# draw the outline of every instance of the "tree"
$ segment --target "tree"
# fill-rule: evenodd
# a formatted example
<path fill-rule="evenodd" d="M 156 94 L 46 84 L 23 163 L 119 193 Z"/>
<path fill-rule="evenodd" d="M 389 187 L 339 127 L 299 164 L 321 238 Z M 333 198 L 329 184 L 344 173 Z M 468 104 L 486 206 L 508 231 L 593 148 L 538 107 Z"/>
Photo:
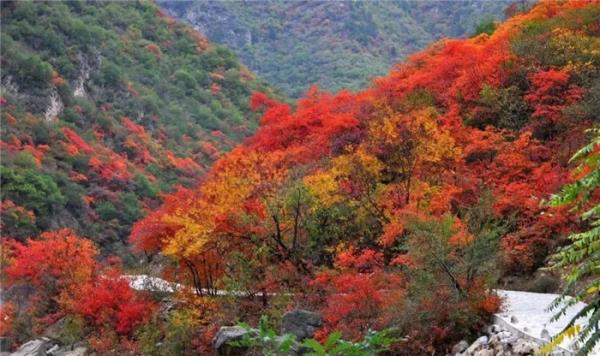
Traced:
<path fill-rule="evenodd" d="M 95 259 L 98 254 L 98 250 L 90 240 L 82 239 L 68 229 L 63 229 L 54 231 L 41 233 L 39 240 L 30 240 L 25 244 L 9 240 L 6 244 L 9 264 L 3 270 L 7 278 L 7 287 L 22 286 L 34 287 L 28 299 L 33 302 L 33 307 L 29 313 L 34 322 L 43 324 L 45 319 L 56 320 L 68 313 L 73 311 L 73 303 L 78 297 L 82 288 L 93 280 L 96 267 L 97 267 Z"/>
<path fill-rule="evenodd" d="M 566 185 L 561 192 L 553 196 L 549 203 L 553 206 L 567 205 L 580 212 L 582 221 L 587 230 L 579 233 L 574 233 L 569 236 L 571 243 L 557 252 L 554 256 L 553 270 L 565 269 L 566 273 L 564 277 L 566 284 L 563 294 L 552 303 L 551 309 L 558 310 L 552 320 L 562 317 L 566 309 L 580 301 L 585 301 L 589 304 L 578 312 L 569 322 L 557 337 L 544 349 L 549 352 L 566 338 L 574 337 L 583 346 L 577 351 L 577 355 L 588 355 L 600 341 L 600 281 L 600 205 L 599 201 L 600 175 L 600 129 L 595 128 L 588 131 L 592 136 L 591 142 L 582 148 L 571 158 L 571 162 L 578 162 L 578 166 L 574 169 L 573 174 L 576 179 L 573 183 Z"/>

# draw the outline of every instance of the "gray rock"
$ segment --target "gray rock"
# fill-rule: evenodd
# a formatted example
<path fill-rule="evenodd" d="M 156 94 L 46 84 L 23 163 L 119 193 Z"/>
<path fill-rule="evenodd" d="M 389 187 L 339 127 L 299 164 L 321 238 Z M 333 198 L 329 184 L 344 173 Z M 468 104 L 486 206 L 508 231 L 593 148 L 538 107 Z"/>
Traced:
<path fill-rule="evenodd" d="M 487 330 L 489 335 L 497 334 L 498 333 L 502 331 L 502 329 L 499 325 L 495 324 L 491 325 L 487 328 Z"/>
<path fill-rule="evenodd" d="M 518 339 L 514 345 L 513 346 L 513 352 L 517 355 L 533 355 L 537 353 L 541 347 L 535 342 L 523 339 Z"/>
<path fill-rule="evenodd" d="M 55 345 L 46 351 L 47 355 L 52 355 L 50 356 L 58 355 L 59 352 L 61 352 L 60 346 L 57 344 Z"/>
<path fill-rule="evenodd" d="M 240 340 L 251 331 L 249 331 L 239 326 L 229 326 L 227 327 L 221 327 L 213 339 L 212 342 L 215 352 L 216 356 L 232 356 L 243 355 L 247 352 L 246 348 L 237 347 L 229 344 L 231 342 Z"/>
<path fill-rule="evenodd" d="M 495 352 L 493 350 L 489 349 L 481 349 L 483 350 L 479 350 L 474 353 L 473 356 L 495 356 Z"/>
<path fill-rule="evenodd" d="M 488 337 L 486 336 L 482 336 L 476 340 L 466 349 L 465 353 L 468 355 L 474 355 L 476 351 L 478 351 L 484 348 L 488 343 Z"/>
<path fill-rule="evenodd" d="M 511 316 L 510 321 L 510 323 L 514 324 L 518 323 L 518 318 L 517 320 L 516 316 Z"/>
<path fill-rule="evenodd" d="M 77 347 L 71 351 L 68 351 L 63 354 L 63 356 L 84 356 L 88 354 L 87 349 L 88 348 L 82 347 Z"/>
<path fill-rule="evenodd" d="M 541 338 L 546 340 L 550 340 L 551 338 L 549 331 L 547 329 L 543 329 L 540 336 Z"/>
<path fill-rule="evenodd" d="M 513 334 L 507 331 L 503 331 L 493 336 L 490 339 L 490 343 L 498 345 L 500 345 L 504 348 L 514 343 L 517 339 Z"/>
<path fill-rule="evenodd" d="M 308 338 L 312 338 L 316 329 L 322 325 L 322 319 L 320 314 L 304 310 L 295 310 L 284 314 L 282 321 L 281 334 L 290 334 L 295 335 L 298 341 Z"/>
<path fill-rule="evenodd" d="M 467 341 L 463 340 L 461 340 L 461 341 L 453 346 L 452 350 L 452 354 L 459 354 L 466 350 L 469 346 L 469 344 Z"/>
<path fill-rule="evenodd" d="M 49 339 L 45 338 L 31 340 L 24 344 L 20 346 L 18 350 L 11 354 L 11 356 L 45 356 L 47 350 L 49 346 Z"/>

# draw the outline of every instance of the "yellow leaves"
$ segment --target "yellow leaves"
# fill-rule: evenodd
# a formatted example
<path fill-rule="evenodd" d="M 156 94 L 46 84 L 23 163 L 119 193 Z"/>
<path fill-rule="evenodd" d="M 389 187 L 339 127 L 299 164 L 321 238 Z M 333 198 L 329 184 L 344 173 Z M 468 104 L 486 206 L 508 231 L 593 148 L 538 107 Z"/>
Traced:
<path fill-rule="evenodd" d="M 325 207 L 329 207 L 342 201 L 343 197 L 339 193 L 339 187 L 335 176 L 330 172 L 319 171 L 311 175 L 304 177 L 303 181 L 305 185 L 316 199 Z"/>
<path fill-rule="evenodd" d="M 418 141 L 416 152 L 417 155 L 423 162 L 438 163 L 446 159 L 457 159 L 460 155 L 460 150 L 456 145 L 454 140 L 448 131 L 442 128 L 437 121 L 437 112 L 432 108 L 428 108 L 412 113 L 409 128 Z"/>
<path fill-rule="evenodd" d="M 212 213 L 206 204 L 202 201 L 197 201 L 197 205 L 183 209 L 179 209 L 173 214 L 166 215 L 162 218 L 163 222 L 173 226 L 177 226 L 174 235 L 170 236 L 165 246 L 163 251 L 165 255 L 188 258 L 196 254 L 201 252 L 204 246 L 210 240 L 210 232 L 214 230 L 214 223 Z"/>
<path fill-rule="evenodd" d="M 165 243 L 164 254 L 176 257 L 190 258 L 203 252 L 207 245 L 213 245 L 219 242 L 220 235 L 215 231 L 217 226 L 217 219 L 224 217 L 239 209 L 244 202 L 253 197 L 265 198 L 275 193 L 279 185 L 285 178 L 285 171 L 279 168 L 280 157 L 274 154 L 259 154 L 258 152 L 241 149 L 236 149 L 224 159 L 216 163 L 212 173 L 201 186 L 198 199 L 191 200 L 175 211 L 162 217 L 163 222 L 173 227 L 173 232 Z"/>
<path fill-rule="evenodd" d="M 376 157 L 369 153 L 367 151 L 365 147 L 361 146 L 355 152 L 339 156 L 333 159 L 331 172 L 337 177 L 351 177 L 358 174 L 375 179 L 379 176 L 384 167 L 383 163 L 379 161 Z"/>
<path fill-rule="evenodd" d="M 542 347 L 540 351 L 541 355 L 547 355 L 558 346 L 566 339 L 570 339 L 575 337 L 581 331 L 581 325 L 575 324 L 565 330 L 558 335 L 550 342 Z"/>

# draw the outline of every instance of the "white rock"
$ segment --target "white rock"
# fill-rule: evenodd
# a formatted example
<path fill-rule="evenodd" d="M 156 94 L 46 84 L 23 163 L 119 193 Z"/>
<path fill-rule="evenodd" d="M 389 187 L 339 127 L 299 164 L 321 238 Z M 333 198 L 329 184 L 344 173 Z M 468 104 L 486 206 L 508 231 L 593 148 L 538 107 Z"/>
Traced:
<path fill-rule="evenodd" d="M 465 352 L 468 355 L 472 355 L 477 351 L 483 349 L 486 344 L 487 346 L 488 341 L 488 337 L 486 336 L 482 336 L 476 340 L 471 345 Z"/>
<path fill-rule="evenodd" d="M 523 339 L 519 339 L 513 346 L 513 352 L 518 355 L 533 355 L 537 353 L 539 351 L 540 347 L 538 344 L 532 341 L 527 340 Z"/>
<path fill-rule="evenodd" d="M 461 353 L 469 347 L 468 341 L 462 340 L 461 341 L 453 346 L 452 350 L 452 354 L 459 354 Z"/>
<path fill-rule="evenodd" d="M 48 347 L 48 341 L 45 337 L 41 339 L 37 339 L 29 341 L 25 344 L 21 345 L 17 351 L 11 354 L 11 356 L 46 356 L 46 351 Z"/>
<path fill-rule="evenodd" d="M 474 353 L 473 356 L 495 356 L 495 352 L 493 350 L 487 349 L 481 349 L 483 350 L 479 350 Z"/>
<path fill-rule="evenodd" d="M 65 356 L 83 356 L 87 355 L 87 348 L 83 347 L 76 347 L 74 350 L 65 352 L 64 355 Z"/>

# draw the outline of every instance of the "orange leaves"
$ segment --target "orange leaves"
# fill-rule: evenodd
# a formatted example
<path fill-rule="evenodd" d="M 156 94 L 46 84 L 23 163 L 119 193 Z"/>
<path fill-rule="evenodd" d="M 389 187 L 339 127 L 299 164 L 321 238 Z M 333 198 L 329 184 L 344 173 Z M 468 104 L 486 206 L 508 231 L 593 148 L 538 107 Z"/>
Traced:
<path fill-rule="evenodd" d="M 189 157 L 182 158 L 176 156 L 171 152 L 167 150 L 166 155 L 168 160 L 171 165 L 179 170 L 188 174 L 192 174 L 197 171 L 201 168 L 194 160 Z"/>
<path fill-rule="evenodd" d="M 452 227 L 455 233 L 449 238 L 448 242 L 451 246 L 458 247 L 458 248 L 467 246 L 473 242 L 474 238 L 472 234 L 468 230 L 467 226 L 459 219 L 455 217 Z"/>
<path fill-rule="evenodd" d="M 93 152 L 93 148 L 73 130 L 69 128 L 63 128 L 62 131 L 65 136 L 70 143 L 65 146 L 66 152 L 72 156 L 79 154 L 79 153 L 90 154 Z"/>
<path fill-rule="evenodd" d="M 353 249 L 349 249 L 339 253 L 336 260 L 336 266 L 341 269 L 353 269 L 361 273 L 365 273 L 374 271 L 383 267 L 383 254 L 370 249 L 363 250 L 358 253 Z"/>
<path fill-rule="evenodd" d="M 137 124 L 132 121 L 131 120 L 131 119 L 127 117 L 123 117 L 121 121 L 122 125 L 132 134 L 136 135 L 146 141 L 148 140 L 148 136 L 143 126 Z"/>
<path fill-rule="evenodd" d="M 98 169 L 102 166 L 102 162 L 97 158 L 92 156 L 92 158 L 91 156 L 88 162 L 88 165 L 93 169 Z"/>
<path fill-rule="evenodd" d="M 81 287 L 92 280 L 96 264 L 95 259 L 99 252 L 91 241 L 79 238 L 69 228 L 55 231 L 42 233 L 39 240 L 29 240 L 26 245 L 11 241 L 7 244 L 10 261 L 4 272 L 7 277 L 7 284 L 10 286 L 18 284 L 26 284 L 36 288 L 32 298 L 43 298 L 49 301 L 50 305 L 58 306 L 66 311 L 70 310 L 72 301 L 77 295 Z"/>
<path fill-rule="evenodd" d="M 379 242 L 383 247 L 390 247 L 396 242 L 398 237 L 401 236 L 404 231 L 404 223 L 397 221 L 385 225 L 382 236 L 380 237 Z"/>
<path fill-rule="evenodd" d="M 55 71 L 52 72 L 52 77 L 51 81 L 52 85 L 56 86 L 57 87 L 64 85 L 65 81 L 62 77 L 60 77 L 59 73 Z"/>

